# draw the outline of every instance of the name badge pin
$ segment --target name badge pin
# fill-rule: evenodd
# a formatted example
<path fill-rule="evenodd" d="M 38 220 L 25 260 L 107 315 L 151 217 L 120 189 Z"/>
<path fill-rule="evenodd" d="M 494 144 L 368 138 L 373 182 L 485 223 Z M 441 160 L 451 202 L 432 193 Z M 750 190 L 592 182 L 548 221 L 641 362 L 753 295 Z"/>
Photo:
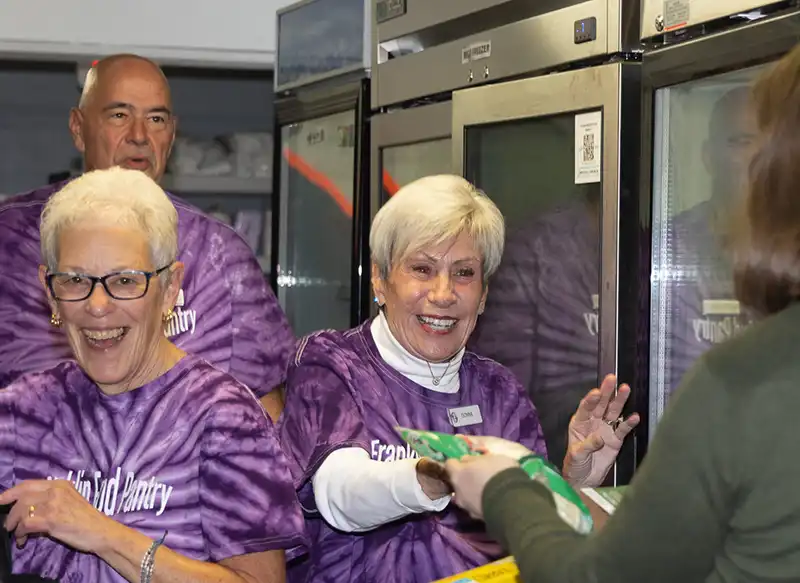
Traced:
<path fill-rule="evenodd" d="M 461 427 L 475 425 L 482 423 L 483 421 L 480 409 L 478 405 L 468 406 L 448 409 L 448 415 L 450 423 L 454 427 Z"/>

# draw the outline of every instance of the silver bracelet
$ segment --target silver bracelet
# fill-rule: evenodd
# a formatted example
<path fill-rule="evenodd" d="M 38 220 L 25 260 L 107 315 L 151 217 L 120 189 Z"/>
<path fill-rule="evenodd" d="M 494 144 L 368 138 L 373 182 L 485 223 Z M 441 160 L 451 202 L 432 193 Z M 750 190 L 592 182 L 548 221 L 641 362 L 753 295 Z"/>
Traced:
<path fill-rule="evenodd" d="M 163 543 L 169 531 L 166 531 L 159 540 L 153 542 L 143 557 L 141 565 L 140 579 L 141 583 L 150 583 L 154 569 L 155 559 L 155 554 L 157 550 Z"/>

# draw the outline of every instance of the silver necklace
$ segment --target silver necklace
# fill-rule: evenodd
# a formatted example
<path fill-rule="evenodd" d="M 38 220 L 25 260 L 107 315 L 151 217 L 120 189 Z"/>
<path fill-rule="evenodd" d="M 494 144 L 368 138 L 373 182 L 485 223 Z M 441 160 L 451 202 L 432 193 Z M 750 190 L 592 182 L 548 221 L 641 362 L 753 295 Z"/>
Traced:
<path fill-rule="evenodd" d="M 434 375 L 430 362 L 426 361 L 432 378 L 432 382 L 434 386 L 438 386 L 443 378 L 446 374 L 449 368 L 449 366 L 452 361 L 453 360 L 449 360 L 446 367 L 442 374 L 438 377 Z"/>

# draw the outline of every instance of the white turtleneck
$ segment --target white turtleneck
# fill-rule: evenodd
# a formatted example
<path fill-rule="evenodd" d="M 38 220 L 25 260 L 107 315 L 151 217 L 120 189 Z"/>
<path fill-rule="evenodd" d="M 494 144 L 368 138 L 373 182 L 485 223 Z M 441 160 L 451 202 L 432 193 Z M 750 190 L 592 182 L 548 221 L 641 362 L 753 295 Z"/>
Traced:
<path fill-rule="evenodd" d="M 373 321 L 370 328 L 373 339 L 382 358 L 390 367 L 408 379 L 430 390 L 443 393 L 456 393 L 459 389 L 459 370 L 465 349 L 463 348 L 449 361 L 445 363 L 430 363 L 413 355 L 401 345 L 392 333 L 385 315 L 382 311 Z M 433 378 L 441 379 L 437 386 L 433 382 Z"/>
<path fill-rule="evenodd" d="M 327 456 L 313 477 L 312 482 L 316 505 L 323 518 L 336 529 L 347 532 L 363 532 L 414 513 L 443 511 L 450 502 L 450 496 L 433 501 L 426 496 L 417 480 L 416 467 L 418 459 L 412 458 L 383 462 L 372 460 L 366 450 L 356 447 L 338 449 Z M 459 371 L 464 348 L 448 363 L 429 363 L 410 354 L 392 334 L 385 316 L 381 314 L 372 321 L 370 330 L 380 355 L 389 366 L 410 380 L 430 390 L 445 393 L 456 393 L 459 389 Z M 434 376 L 441 379 L 437 386 L 433 382 Z"/>

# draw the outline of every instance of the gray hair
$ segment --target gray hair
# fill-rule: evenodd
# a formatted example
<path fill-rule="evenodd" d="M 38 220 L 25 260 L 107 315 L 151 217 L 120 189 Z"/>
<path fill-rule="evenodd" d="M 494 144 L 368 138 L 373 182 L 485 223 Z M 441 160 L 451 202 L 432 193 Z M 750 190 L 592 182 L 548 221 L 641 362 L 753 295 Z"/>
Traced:
<path fill-rule="evenodd" d="M 429 246 L 436 245 L 465 233 L 474 241 L 481 256 L 485 283 L 499 266 L 504 246 L 505 228 L 503 216 L 495 204 L 483 193 L 463 178 L 453 175 L 436 175 L 419 179 L 401 188 L 377 213 L 372 224 L 370 235 L 370 245 L 373 262 L 377 265 L 382 278 L 387 279 L 393 265 L 406 258 L 410 254 Z"/>
<path fill-rule="evenodd" d="M 78 104 L 78 108 L 83 110 L 87 106 L 89 99 L 97 84 L 97 74 L 96 67 L 92 66 L 86 74 Z"/>
<path fill-rule="evenodd" d="M 177 225 L 177 210 L 158 184 L 142 172 L 115 167 L 110 169 L 91 171 L 70 182 L 47 201 L 41 217 L 40 230 L 42 260 L 49 270 L 56 270 L 59 254 L 58 243 L 61 230 L 73 225 L 90 221 L 116 226 L 134 227 L 142 230 L 147 235 L 153 267 L 158 269 L 176 260 L 178 246 Z"/>

